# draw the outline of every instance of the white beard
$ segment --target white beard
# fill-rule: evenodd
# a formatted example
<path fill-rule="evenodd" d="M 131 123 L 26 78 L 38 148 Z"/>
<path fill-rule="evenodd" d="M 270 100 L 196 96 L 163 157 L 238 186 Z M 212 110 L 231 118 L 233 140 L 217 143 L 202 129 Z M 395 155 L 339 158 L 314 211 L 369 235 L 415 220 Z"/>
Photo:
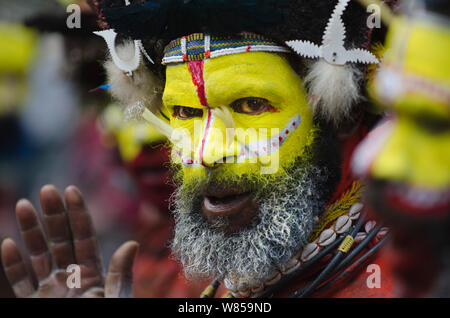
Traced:
<path fill-rule="evenodd" d="M 183 264 L 186 275 L 189 279 L 205 279 L 213 277 L 221 277 L 232 283 L 235 289 L 243 290 L 260 286 L 265 279 L 288 262 L 306 243 L 315 225 L 315 217 L 319 216 L 324 211 L 327 199 L 324 189 L 329 181 L 329 172 L 327 168 L 318 168 L 311 165 L 301 169 L 299 165 L 293 165 L 292 169 L 285 175 L 269 182 L 261 182 L 254 200 L 259 204 L 260 210 L 250 226 L 239 232 L 231 235 L 217 229 L 215 225 L 208 222 L 201 213 L 201 199 L 196 191 L 199 186 L 191 185 L 182 185 L 173 197 L 174 211 L 176 223 L 172 250 L 177 259 Z M 242 182 L 250 182 L 244 176 Z M 225 218 L 218 222 L 226 222 Z"/>

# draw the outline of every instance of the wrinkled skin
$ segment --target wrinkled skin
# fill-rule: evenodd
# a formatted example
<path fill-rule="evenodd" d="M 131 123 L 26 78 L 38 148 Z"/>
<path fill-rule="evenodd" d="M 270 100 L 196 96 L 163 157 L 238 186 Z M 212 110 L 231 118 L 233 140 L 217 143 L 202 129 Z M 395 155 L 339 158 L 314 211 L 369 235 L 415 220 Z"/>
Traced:
<path fill-rule="evenodd" d="M 32 276 L 27 272 L 24 261 L 15 242 L 10 239 L 5 239 L 1 245 L 1 256 L 6 275 L 11 285 L 16 297 L 50 297 L 54 298 L 73 297 L 131 297 L 132 264 L 138 249 L 137 242 L 126 242 L 117 250 L 113 256 L 105 279 L 103 275 L 97 240 L 90 216 L 80 191 L 75 186 L 70 186 L 65 190 L 63 199 L 54 186 L 48 185 L 42 188 L 40 196 L 46 232 L 39 221 L 36 210 L 28 200 L 22 200 L 17 203 L 16 210 L 17 221 L 24 242 L 28 251 L 32 267 L 38 281 L 38 287 L 33 286 Z M 68 288 L 67 281 L 72 272 L 67 273 L 66 268 L 72 264 L 80 265 L 81 288 Z"/>

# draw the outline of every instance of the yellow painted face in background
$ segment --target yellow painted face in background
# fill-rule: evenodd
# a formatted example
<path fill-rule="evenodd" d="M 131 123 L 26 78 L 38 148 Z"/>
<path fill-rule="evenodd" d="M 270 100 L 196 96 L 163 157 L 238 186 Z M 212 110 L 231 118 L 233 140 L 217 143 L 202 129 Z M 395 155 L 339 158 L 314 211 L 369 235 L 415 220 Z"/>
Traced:
<path fill-rule="evenodd" d="M 167 141 L 166 137 L 157 131 L 151 126 L 144 122 L 137 122 L 127 121 L 123 119 L 123 110 L 117 105 L 111 103 L 104 111 L 102 115 L 102 125 L 106 132 L 113 135 L 122 159 L 127 163 L 131 162 L 136 159 L 141 152 L 144 146 L 147 145 L 161 144 Z"/>
<path fill-rule="evenodd" d="M 394 112 L 396 116 L 389 136 L 372 163 L 370 175 L 376 179 L 405 184 L 420 189 L 436 190 L 450 187 L 450 60 L 447 55 L 450 50 L 450 28 L 442 26 L 437 26 L 424 21 L 409 21 L 400 17 L 391 27 L 387 44 L 388 50 L 385 57 L 383 66 L 375 83 L 373 93 L 382 106 Z"/>
<path fill-rule="evenodd" d="M 225 164 L 225 171 L 239 176 L 248 173 L 260 173 L 265 166 L 270 173 L 281 173 L 286 166 L 303 154 L 305 147 L 312 142 L 314 134 L 312 116 L 300 78 L 291 67 L 285 58 L 277 54 L 261 52 L 250 52 L 231 55 L 205 60 L 167 66 L 166 77 L 166 85 L 163 97 L 165 112 L 171 116 L 170 125 L 175 129 L 182 130 L 191 137 L 192 149 L 186 153 L 173 149 L 182 161 L 185 178 L 200 177 L 209 169 Z"/>
<path fill-rule="evenodd" d="M 36 49 L 38 42 L 38 36 L 34 30 L 19 24 L 4 22 L 0 21 L 0 116 L 17 111 L 19 107 L 23 105 L 26 100 L 28 93 L 27 75 L 34 60 Z"/>

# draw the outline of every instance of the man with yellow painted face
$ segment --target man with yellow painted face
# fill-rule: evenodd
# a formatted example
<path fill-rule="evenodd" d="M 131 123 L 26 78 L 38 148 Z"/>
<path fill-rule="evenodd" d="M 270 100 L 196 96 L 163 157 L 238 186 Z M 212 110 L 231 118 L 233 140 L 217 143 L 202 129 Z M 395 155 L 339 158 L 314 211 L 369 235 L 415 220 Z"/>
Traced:
<path fill-rule="evenodd" d="M 372 94 L 380 107 L 387 112 L 386 119 L 370 134 L 357 151 L 354 160 L 354 169 L 357 174 L 368 177 L 369 182 L 367 200 L 391 226 L 394 237 L 392 249 L 392 261 L 395 266 L 395 276 L 402 288 L 402 295 L 410 297 L 425 296 L 446 297 L 450 296 L 450 149 L 450 58 L 450 5 L 448 1 L 430 0 L 426 1 L 415 1 L 411 8 L 412 2 L 403 2 L 405 10 L 391 22 L 387 40 L 384 61 L 371 86 Z"/>
<path fill-rule="evenodd" d="M 98 9 L 101 25 L 106 29 L 96 34 L 105 38 L 111 58 L 105 63 L 112 95 L 124 105 L 128 116 L 149 123 L 172 143 L 172 159 L 177 187 L 172 204 L 176 222 L 172 249 L 175 256 L 183 265 L 186 276 L 191 279 L 215 279 L 202 296 L 211 298 L 221 281 L 228 290 L 227 297 L 279 296 L 333 296 L 337 297 L 392 296 L 392 285 L 388 274 L 382 276 L 379 289 L 367 286 L 362 264 L 374 254 L 367 247 L 382 241 L 386 231 L 367 214 L 360 202 L 361 186 L 349 171 L 349 157 L 371 124 L 371 116 L 365 113 L 363 86 L 368 64 L 377 65 L 378 59 L 371 51 L 371 44 L 383 33 L 367 28 L 367 11 L 355 1 L 346 0 L 326 1 L 289 0 L 283 1 L 131 1 L 91 1 Z M 126 242 L 113 258 L 104 290 L 107 296 L 127 296 L 122 286 L 129 286 L 129 273 L 136 246 Z M 5 265 L 17 263 L 17 254 L 12 241 L 1 246 Z M 342 279 L 326 282 L 351 264 L 356 276 L 349 282 Z M 82 200 L 79 193 L 70 187 L 66 193 L 69 209 Z M 12 284 L 22 277 L 15 272 L 10 274 Z M 17 214 L 25 214 L 23 202 Z M 87 283 L 81 294 L 90 292 Z"/>

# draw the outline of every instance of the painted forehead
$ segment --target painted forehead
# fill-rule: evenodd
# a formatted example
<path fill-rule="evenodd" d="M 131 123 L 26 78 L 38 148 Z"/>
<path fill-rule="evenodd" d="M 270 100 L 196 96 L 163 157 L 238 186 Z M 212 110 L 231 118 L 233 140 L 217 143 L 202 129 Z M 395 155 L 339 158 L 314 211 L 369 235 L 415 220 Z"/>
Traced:
<path fill-rule="evenodd" d="M 291 151 L 298 154 L 306 142 L 312 124 L 311 113 L 308 107 L 301 80 L 284 57 L 272 52 L 250 52 L 226 55 L 215 58 L 192 60 L 182 63 L 175 63 L 167 66 L 167 79 L 163 97 L 165 106 L 173 113 L 171 123 L 176 128 L 186 128 L 194 132 L 193 144 L 196 152 L 193 157 L 178 153 L 184 166 L 207 166 L 225 157 L 233 156 L 237 163 L 243 163 L 247 160 L 273 155 L 292 135 L 296 135 L 296 145 L 299 151 Z M 224 131 L 227 121 L 225 114 L 215 111 L 222 110 L 236 101 L 254 97 L 260 97 L 271 103 L 269 110 L 259 115 L 238 113 L 229 113 L 235 128 L 276 128 L 275 133 L 270 130 L 263 136 L 257 132 L 248 141 L 236 131 L 235 140 L 227 145 L 214 129 Z M 195 136 L 194 120 L 178 120 L 174 106 L 194 107 L 204 110 L 195 118 L 202 123 L 201 135 Z M 223 156 L 221 151 L 216 149 L 225 149 L 226 156 Z"/>
<path fill-rule="evenodd" d="M 225 97 L 230 97 L 239 90 L 245 92 L 246 96 L 260 97 L 274 95 L 255 85 L 250 84 L 256 80 L 263 78 L 267 80 L 270 76 L 266 69 L 270 69 L 270 65 L 263 65 L 271 62 L 280 67 L 279 62 L 272 59 L 255 59 L 253 55 L 249 59 L 242 56 L 256 52 L 285 53 L 289 52 L 288 48 L 280 46 L 270 39 L 251 33 L 244 33 L 230 37 L 219 37 L 201 33 L 197 33 L 174 40 L 165 48 L 162 63 L 167 66 L 167 79 L 164 100 L 164 105 L 179 105 L 195 107 L 207 107 L 214 106 L 214 102 L 223 103 Z M 185 93 L 195 91 L 198 98 L 194 98 Z M 277 89 L 274 84 L 265 83 L 272 86 L 272 91 Z M 214 98 L 214 95 L 219 95 L 223 98 Z M 239 55 L 238 59 L 228 58 Z M 170 89 L 175 85 L 176 89 Z M 252 86 L 253 90 L 247 86 Z M 252 79 L 248 77 L 257 77 Z"/>
<path fill-rule="evenodd" d="M 252 52 L 243 54 L 236 54 L 208 60 L 193 61 L 169 65 L 166 72 L 167 80 L 163 98 L 165 106 L 175 106 L 173 105 L 196 107 L 215 107 L 227 105 L 240 98 L 253 97 L 267 98 L 274 106 L 284 104 L 295 91 L 302 90 L 303 86 L 300 78 L 285 58 L 277 54 L 262 52 Z"/>

